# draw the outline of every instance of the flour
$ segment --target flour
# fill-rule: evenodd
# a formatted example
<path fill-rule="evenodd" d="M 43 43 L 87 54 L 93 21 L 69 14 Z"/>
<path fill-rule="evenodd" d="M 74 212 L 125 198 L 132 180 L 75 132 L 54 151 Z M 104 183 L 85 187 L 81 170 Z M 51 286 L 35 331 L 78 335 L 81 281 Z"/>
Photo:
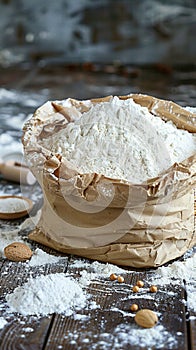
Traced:
<path fill-rule="evenodd" d="M 185 301 L 186 304 L 189 310 L 193 310 L 196 311 L 196 296 L 195 292 L 196 286 L 196 255 L 195 253 L 192 257 L 188 258 L 184 261 L 180 262 L 180 261 L 175 262 L 165 267 L 163 266 L 159 268 L 156 272 L 155 276 L 153 278 L 153 284 L 162 285 L 174 284 L 178 285 L 183 283 L 184 280 L 186 282 L 187 302 Z"/>
<path fill-rule="evenodd" d="M 3 327 L 4 329 L 4 327 L 7 323 L 7 321 L 2 317 L 0 317 L 0 331 Z"/>
<path fill-rule="evenodd" d="M 28 209 L 29 208 L 29 204 L 25 200 L 17 198 L 0 198 L 0 212 L 5 213 L 14 213 L 23 211 Z"/>
<path fill-rule="evenodd" d="M 108 278 L 113 273 L 120 274 L 131 273 L 131 271 L 128 271 L 119 267 L 115 265 L 106 263 L 106 264 L 95 261 L 91 263 L 83 262 L 82 260 L 78 260 L 73 263 L 73 267 L 83 269 L 79 271 L 80 275 L 80 283 L 85 286 L 89 285 L 92 281 L 97 279 L 104 278 Z"/>
<path fill-rule="evenodd" d="M 40 276 L 35 278 L 31 278 L 22 286 L 15 289 L 13 293 L 6 296 L 7 301 L 11 311 L 18 312 L 23 315 L 47 315 L 55 312 L 59 313 L 63 313 L 68 316 L 72 314 L 77 309 L 82 309 L 86 304 L 86 296 L 81 287 L 77 282 L 70 278 L 66 277 L 64 273 L 58 273 L 56 274 L 52 274 L 45 276 Z"/>
<path fill-rule="evenodd" d="M 137 346 L 141 348 L 150 349 L 156 345 L 156 349 L 166 348 L 168 349 L 172 347 L 177 344 L 175 337 L 170 334 L 162 325 L 157 325 L 156 327 L 149 329 L 142 329 L 129 325 L 118 325 L 114 331 L 115 336 L 114 339 L 114 349 L 121 349 L 128 345 Z"/>
<path fill-rule="evenodd" d="M 192 257 L 188 258 L 184 261 L 177 261 L 172 263 L 167 266 L 163 266 L 158 268 L 156 272 L 155 277 L 153 277 L 154 282 L 156 282 L 160 285 L 166 285 L 171 283 L 171 282 L 175 284 L 179 284 L 179 280 L 180 281 L 186 280 L 186 283 L 191 283 L 196 280 L 196 255 L 195 253 Z"/>
<path fill-rule="evenodd" d="M 148 179 L 156 176 L 176 162 L 182 161 L 196 152 L 196 144 L 192 134 L 184 130 L 177 129 L 175 125 L 171 122 L 165 122 L 161 118 L 155 117 L 149 113 L 148 109 L 137 104 L 131 99 L 123 101 L 117 97 L 113 97 L 109 102 L 102 102 L 91 106 L 89 111 L 82 114 L 73 122 L 69 123 L 65 129 L 60 131 L 50 138 L 42 141 L 42 145 L 54 152 L 61 154 L 76 167 L 82 173 L 90 173 L 94 172 L 103 174 L 108 177 L 128 180 L 134 182 L 142 182 Z M 69 104 L 66 99 L 62 105 Z"/>
<path fill-rule="evenodd" d="M 47 264 L 52 264 L 57 263 L 61 260 L 66 258 L 63 257 L 55 256 L 47 253 L 45 252 L 41 249 L 37 248 L 33 253 L 33 255 L 31 259 L 28 263 L 28 265 L 32 267 L 37 266 L 39 266 Z"/>
<path fill-rule="evenodd" d="M 159 349 L 172 349 L 177 347 L 178 342 L 182 336 L 182 332 L 176 332 L 175 336 L 169 332 L 161 325 L 157 325 L 156 327 L 149 329 L 142 329 L 132 324 L 122 323 L 114 328 L 112 332 L 108 333 L 106 332 L 98 333 L 96 334 L 95 330 L 93 333 L 88 331 L 83 330 L 82 334 L 78 334 L 77 332 L 70 332 L 64 336 L 66 344 L 77 344 L 78 340 L 83 344 L 85 344 L 85 349 L 94 350 L 102 349 L 103 350 L 132 348 L 132 346 L 138 347 L 139 350 L 144 348 L 150 350 L 154 348 Z M 87 345 L 90 339 L 94 339 L 94 344 Z"/>

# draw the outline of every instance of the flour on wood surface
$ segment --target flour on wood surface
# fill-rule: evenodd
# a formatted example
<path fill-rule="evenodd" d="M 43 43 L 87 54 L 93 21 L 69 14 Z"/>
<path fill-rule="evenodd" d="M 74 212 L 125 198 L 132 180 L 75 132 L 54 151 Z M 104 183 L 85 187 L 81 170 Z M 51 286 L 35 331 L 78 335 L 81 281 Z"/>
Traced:
<path fill-rule="evenodd" d="M 4 328 L 4 327 L 7 323 L 7 321 L 2 317 L 0 317 L 0 329 Z"/>
<path fill-rule="evenodd" d="M 164 285 L 168 284 L 172 282 L 178 284 L 180 280 L 181 281 L 185 280 L 187 282 L 185 283 L 190 283 L 194 281 L 196 281 L 196 255 L 195 253 L 192 257 L 188 258 L 184 261 L 176 261 L 166 266 L 159 267 L 156 271 L 156 273 L 154 279 L 160 285 Z M 156 279 L 157 276 L 157 281 Z"/>
<path fill-rule="evenodd" d="M 7 323 L 7 321 L 2 317 L 0 317 L 0 329 L 4 328 L 4 327 Z"/>
<path fill-rule="evenodd" d="M 188 258 L 184 261 L 177 261 L 172 263 L 167 266 L 163 266 L 158 268 L 153 279 L 153 284 L 162 285 L 162 286 L 172 284 L 178 284 L 182 285 L 185 281 L 185 285 L 187 294 L 187 301 L 185 301 L 189 310 L 193 310 L 196 311 L 196 292 L 195 294 L 196 286 L 196 254 L 192 255 L 194 256 Z"/>
<path fill-rule="evenodd" d="M 35 226 L 39 219 L 40 215 L 40 210 L 34 217 L 30 218 L 28 218 L 14 229 L 11 230 L 9 225 L 3 225 L 0 229 L 0 257 L 1 257 L 5 258 L 4 253 L 4 248 L 10 244 L 14 242 L 19 242 L 24 243 L 29 245 L 33 251 L 33 255 L 32 257 L 28 262 L 24 263 L 25 267 L 25 268 L 32 267 L 40 266 L 48 264 L 54 264 L 59 262 L 60 261 L 67 259 L 67 258 L 60 256 L 55 256 L 51 254 L 45 253 L 42 249 L 38 248 L 34 250 L 33 249 L 30 244 L 25 241 L 25 236 L 22 236 L 20 233 L 25 230 L 31 231 Z"/>
<path fill-rule="evenodd" d="M 176 162 L 182 161 L 196 152 L 196 144 L 193 135 L 187 131 L 179 129 L 171 122 L 165 122 L 161 118 L 151 115 L 146 107 L 142 107 L 134 102 L 131 98 L 124 101 L 115 96 L 108 102 L 102 102 L 95 105 L 93 104 L 88 112 L 81 113 L 79 118 L 51 137 L 42 141 L 42 145 L 55 153 L 61 154 L 69 161 L 76 166 L 81 173 L 101 173 L 108 177 L 122 179 L 134 182 L 142 182 L 148 179 L 156 176 L 168 168 Z M 69 103 L 64 100 L 64 104 Z"/>
<path fill-rule="evenodd" d="M 100 332 L 100 330 L 92 332 L 83 330 L 82 335 L 76 331 L 66 333 L 64 338 L 67 344 L 77 345 L 79 341 L 86 349 L 97 350 L 101 349 L 108 350 L 113 349 L 115 350 L 128 348 L 132 349 L 133 346 L 139 349 L 143 349 L 144 348 L 149 350 L 156 349 L 172 349 L 177 347 L 178 342 L 182 336 L 182 332 L 177 332 L 173 334 L 165 329 L 162 325 L 158 325 L 150 329 L 144 329 L 140 328 L 136 325 L 129 324 L 122 321 L 122 323 L 116 327 L 113 328 L 112 332 Z M 95 344 L 90 344 L 89 348 L 87 347 L 89 340 L 93 338 Z M 104 320 L 102 323 L 102 330 L 104 326 Z"/>
<path fill-rule="evenodd" d="M 56 256 L 49 254 L 45 252 L 41 249 L 37 248 L 34 252 L 33 250 L 33 255 L 28 263 L 28 265 L 32 267 L 35 266 L 39 266 L 47 264 L 52 264 L 57 263 L 61 260 L 66 258 L 60 256 Z"/>
<path fill-rule="evenodd" d="M 130 272 L 132 271 L 121 268 L 116 265 L 111 264 L 107 263 L 101 263 L 97 261 L 96 261 L 89 263 L 85 261 L 81 260 L 75 260 L 77 261 L 73 262 L 73 267 L 76 268 L 80 268 L 81 270 L 79 271 L 80 277 L 80 283 L 85 286 L 85 285 L 89 285 L 93 280 L 103 278 L 107 278 L 107 280 L 111 273 L 120 274 L 132 273 Z"/>
<path fill-rule="evenodd" d="M 66 277 L 64 273 L 58 273 L 54 274 L 50 274 L 45 276 L 41 275 L 41 276 L 35 278 L 31 278 L 22 286 L 16 288 L 13 293 L 7 295 L 6 298 L 11 311 L 18 312 L 23 315 L 47 315 L 55 312 L 58 313 L 63 313 L 67 315 L 71 315 L 77 309 L 81 309 L 85 307 L 87 298 L 81 287 L 78 282 L 68 277 Z"/>

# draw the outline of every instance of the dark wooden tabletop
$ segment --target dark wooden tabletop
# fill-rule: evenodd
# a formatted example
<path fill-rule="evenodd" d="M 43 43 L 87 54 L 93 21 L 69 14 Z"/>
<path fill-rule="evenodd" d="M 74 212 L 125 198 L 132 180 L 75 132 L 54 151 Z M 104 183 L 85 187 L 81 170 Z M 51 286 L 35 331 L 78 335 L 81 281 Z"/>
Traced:
<path fill-rule="evenodd" d="M 55 264 L 47 264 L 26 269 L 24 264 L 12 262 L 0 257 L 0 316 L 5 317 L 7 324 L 0 331 L 0 349 L 27 350 L 80 349 L 100 349 L 162 349 L 191 350 L 196 349 L 196 315 L 188 309 L 182 301 L 187 299 L 186 286 L 186 281 L 178 285 L 172 284 L 158 287 L 158 292 L 150 295 L 147 291 L 138 299 L 130 298 L 131 286 L 135 284 L 137 280 L 143 280 L 148 286 L 156 271 L 155 269 L 145 269 L 141 270 L 131 269 L 133 273 L 128 273 L 124 268 L 125 283 L 120 284 L 112 283 L 109 278 L 98 278 L 87 287 L 87 291 L 99 307 L 95 308 L 85 308 L 79 311 L 79 317 L 54 314 L 40 318 L 33 316 L 24 317 L 18 314 L 8 314 L 5 302 L 5 295 L 24 283 L 31 276 L 46 275 L 52 273 L 63 272 L 67 276 L 77 276 L 82 268 L 75 268 L 75 262 L 82 259 L 75 256 L 66 256 L 61 254 L 66 258 Z M 8 123 L 8 117 L 19 116 L 24 112 L 24 118 L 48 98 L 61 99 L 71 96 L 79 98 L 97 97 L 101 95 L 118 94 L 125 94 L 131 92 L 145 92 L 163 98 L 172 98 L 183 105 L 194 105 L 195 95 L 191 73 L 191 69 L 175 70 L 170 67 L 130 68 L 132 69 L 110 73 L 111 69 L 97 67 L 96 72 L 92 72 L 92 66 L 78 67 L 69 66 L 59 69 L 50 68 L 16 69 L 2 69 L 0 76 L 1 87 L 16 94 L 11 101 L 8 97 L 0 100 L 2 110 L 0 118 L 0 135 L 7 134 L 14 140 L 18 140 L 21 136 L 21 129 L 12 123 Z M 135 323 L 130 310 L 130 306 L 135 300 L 141 308 L 150 308 L 159 314 L 159 325 L 162 325 L 167 332 L 164 338 L 164 343 L 158 343 L 152 346 L 143 345 L 138 341 L 131 343 L 130 329 L 134 330 Z M 42 206 L 42 192 L 37 184 L 31 187 L 23 186 L 22 191 L 35 202 L 32 216 Z M 9 182 L 1 177 L 0 182 L 0 194 L 19 194 L 21 189 L 20 185 Z M 0 231 L 17 228 L 25 219 L 10 221 L 0 220 Z M 32 242 L 34 248 L 39 247 L 50 254 L 62 255 L 52 250 Z M 28 229 L 20 232 L 25 240 L 28 235 Z M 25 104 L 25 99 L 31 102 Z M 83 262 L 88 261 L 82 258 Z"/>
<path fill-rule="evenodd" d="M 6 314 L 7 325 L 0 331 L 0 349 L 16 349 L 35 350 L 42 349 L 46 350 L 61 349 L 160 349 L 174 349 L 182 350 L 195 349 L 196 343 L 196 320 L 189 317 L 194 315 L 187 310 L 182 300 L 186 298 L 186 292 L 185 285 L 176 285 L 158 286 L 158 292 L 153 295 L 145 292 L 139 299 L 133 295 L 131 286 L 135 284 L 137 280 L 142 280 L 148 285 L 149 276 L 153 276 L 154 270 L 133 271 L 131 274 L 125 271 L 123 275 L 125 278 L 125 283 L 119 284 L 112 283 L 109 278 L 98 278 L 87 287 L 87 291 L 91 296 L 91 300 L 96 302 L 99 307 L 92 309 L 84 309 L 77 311 L 80 317 L 77 319 L 74 314 L 71 316 L 66 316 L 59 314 L 55 314 L 40 318 L 33 316 L 26 317 L 16 314 Z M 0 280 L 0 299 L 3 306 L 5 294 L 9 293 L 16 287 L 23 284 L 31 274 L 34 277 L 43 274 L 57 273 L 62 272 L 69 276 L 73 276 L 77 277 L 81 268 L 74 268 L 74 262 L 80 258 L 69 256 L 60 263 L 52 264 L 48 264 L 41 267 L 35 267 L 29 270 L 25 269 L 23 264 L 17 263 L 11 263 L 6 260 L 1 259 L 0 266 L 1 277 Z M 164 344 L 158 343 L 151 347 L 148 346 L 140 347 L 137 341 L 135 346 L 129 339 L 129 334 L 131 327 L 135 328 L 135 324 L 130 307 L 135 302 L 142 308 L 148 308 L 153 310 L 159 314 L 159 325 L 163 326 L 168 333 L 167 337 L 164 337 Z M 57 253 L 44 247 L 40 247 L 51 254 L 57 254 Z M 126 335 L 125 339 L 115 330 L 120 326 L 122 335 Z M 5 307 L 1 309 L 0 315 L 5 313 Z M 84 319 L 81 315 L 88 317 Z"/>

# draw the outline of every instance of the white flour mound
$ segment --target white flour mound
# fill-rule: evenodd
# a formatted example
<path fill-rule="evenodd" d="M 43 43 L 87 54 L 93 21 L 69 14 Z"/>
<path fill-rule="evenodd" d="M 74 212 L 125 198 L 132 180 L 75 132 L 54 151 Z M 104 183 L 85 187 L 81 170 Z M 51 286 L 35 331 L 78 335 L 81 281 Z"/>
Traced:
<path fill-rule="evenodd" d="M 152 347 L 158 349 L 165 348 L 170 349 L 174 347 L 177 343 L 176 339 L 161 325 L 157 325 L 156 327 L 149 329 L 142 329 L 134 327 L 130 325 L 118 325 L 114 331 L 115 336 L 114 343 L 114 349 L 122 349 L 129 345 L 135 346 L 139 346 L 141 348 L 152 349 Z"/>
<path fill-rule="evenodd" d="M 41 249 L 37 248 L 33 253 L 33 255 L 31 259 L 28 263 L 28 265 L 32 267 L 35 266 L 39 266 L 47 264 L 52 264 L 57 263 L 61 260 L 65 258 L 58 256 L 56 256 L 52 255 L 45 252 Z"/>
<path fill-rule="evenodd" d="M 189 310 L 193 310 L 196 311 L 196 295 L 195 291 L 196 287 L 196 255 L 195 253 L 192 257 L 188 258 L 184 261 L 177 261 L 167 266 L 163 266 L 157 269 L 156 274 L 153 278 L 153 284 L 163 285 L 174 284 L 182 284 L 184 280 L 186 282 L 187 302 L 185 302 L 187 305 Z"/>
<path fill-rule="evenodd" d="M 17 198 L 1 198 L 0 201 L 0 212 L 5 213 L 14 213 L 23 211 L 28 209 L 29 207 L 27 201 Z"/>
<path fill-rule="evenodd" d="M 52 274 L 45 276 L 40 276 L 35 278 L 31 278 L 22 286 L 15 289 L 13 293 L 7 295 L 6 298 L 8 304 L 10 308 L 10 311 L 17 312 L 23 315 L 47 315 L 55 312 L 58 313 L 63 313 L 68 316 L 72 314 L 76 309 L 80 309 L 86 306 L 86 296 L 78 282 L 77 282 L 70 278 L 65 276 L 64 273 L 58 273 L 56 274 Z"/>
<path fill-rule="evenodd" d="M 187 131 L 178 129 L 172 122 L 165 122 L 161 118 L 155 117 L 149 113 L 148 109 L 137 104 L 131 99 L 124 101 L 115 96 L 108 102 L 102 102 L 95 105 L 93 103 L 88 112 L 80 113 L 80 117 L 73 122 L 69 123 L 65 129 L 60 131 L 50 138 L 42 141 L 42 145 L 55 153 L 60 153 L 69 161 L 76 166 L 81 173 L 90 173 L 94 172 L 103 174 L 108 177 L 122 179 L 134 182 L 142 182 L 148 179 L 156 176 L 176 162 L 182 161 L 196 152 L 196 146 L 193 135 Z M 64 106 L 69 106 L 69 99 L 62 102 Z"/>
<path fill-rule="evenodd" d="M 181 281 L 186 280 L 187 283 L 190 283 L 196 281 L 196 254 L 193 255 L 193 256 L 184 261 L 177 261 L 172 263 L 167 266 L 163 266 L 158 268 L 156 272 L 159 276 L 156 276 L 157 278 L 156 282 L 160 285 L 163 285 L 170 284 L 172 280 L 176 281 L 176 285 L 177 284 Z"/>
<path fill-rule="evenodd" d="M 0 329 L 4 328 L 4 327 L 7 323 L 7 321 L 2 317 L 0 317 Z"/>
<path fill-rule="evenodd" d="M 100 278 L 107 279 L 112 273 L 119 274 L 131 273 L 131 271 L 126 270 L 119 267 L 115 265 L 107 263 L 101 263 L 97 261 L 95 261 L 91 263 L 85 262 L 81 260 L 77 260 L 73 263 L 73 267 L 78 268 L 83 268 L 81 269 L 83 270 L 79 271 L 80 277 L 80 283 L 82 286 L 86 286 L 90 284 L 93 280 L 100 279 Z"/>

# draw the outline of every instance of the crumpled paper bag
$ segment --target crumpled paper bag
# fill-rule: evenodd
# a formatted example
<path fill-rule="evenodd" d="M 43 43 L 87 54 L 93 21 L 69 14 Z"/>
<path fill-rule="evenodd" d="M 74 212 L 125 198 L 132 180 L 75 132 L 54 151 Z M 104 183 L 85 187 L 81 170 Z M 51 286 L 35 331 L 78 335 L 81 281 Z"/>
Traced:
<path fill-rule="evenodd" d="M 31 239 L 60 251 L 115 264 L 133 267 L 152 267 L 159 266 L 182 255 L 195 244 L 194 223 L 194 195 L 193 190 L 196 183 L 196 154 L 190 157 L 181 163 L 176 163 L 157 177 L 140 184 L 132 184 L 124 180 L 112 179 L 96 173 L 82 174 L 60 154 L 55 154 L 42 146 L 41 140 L 49 138 L 68 124 L 79 111 L 87 111 L 89 107 L 84 102 L 70 99 L 71 108 L 63 107 L 60 103 L 48 102 L 39 108 L 31 119 L 25 124 L 23 139 L 24 151 L 32 171 L 38 180 L 43 190 L 44 202 L 41 218 L 35 230 L 28 235 Z M 156 117 L 173 121 L 177 127 L 185 129 L 192 133 L 196 132 L 195 114 L 185 110 L 173 102 L 161 100 L 150 96 L 134 94 L 127 96 L 120 96 L 121 99 L 131 98 L 137 103 L 147 108 Z M 92 103 L 107 102 L 112 96 L 108 96 L 104 98 L 90 100 Z"/>

